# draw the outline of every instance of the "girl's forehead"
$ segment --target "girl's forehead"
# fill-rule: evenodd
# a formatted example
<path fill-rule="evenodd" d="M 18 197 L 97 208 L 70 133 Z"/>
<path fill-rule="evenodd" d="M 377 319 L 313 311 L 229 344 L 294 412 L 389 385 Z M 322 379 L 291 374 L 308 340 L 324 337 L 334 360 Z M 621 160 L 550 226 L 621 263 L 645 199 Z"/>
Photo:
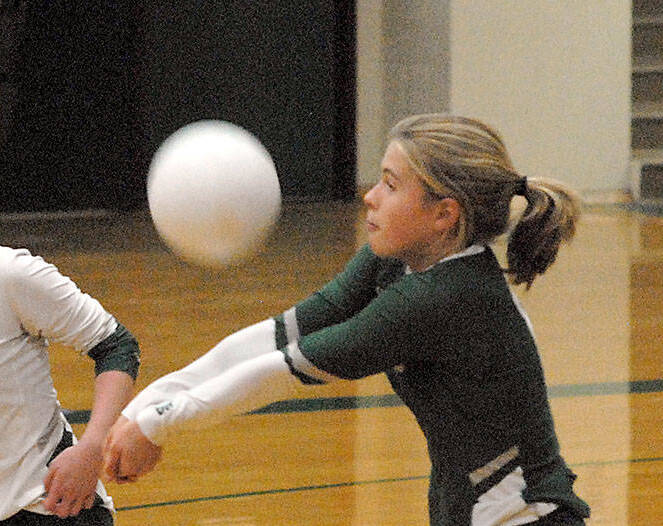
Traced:
<path fill-rule="evenodd" d="M 391 141 L 387 146 L 381 163 L 382 169 L 389 169 L 396 172 L 400 172 L 404 170 L 408 170 L 410 167 L 408 156 L 402 146 L 397 141 Z"/>
<path fill-rule="evenodd" d="M 414 182 L 421 183 L 421 179 L 418 174 L 418 171 L 413 164 L 411 159 L 405 148 L 398 141 L 394 140 L 389 143 L 386 149 L 381 165 L 381 169 L 383 173 L 388 172 L 392 174 L 403 182 Z"/>

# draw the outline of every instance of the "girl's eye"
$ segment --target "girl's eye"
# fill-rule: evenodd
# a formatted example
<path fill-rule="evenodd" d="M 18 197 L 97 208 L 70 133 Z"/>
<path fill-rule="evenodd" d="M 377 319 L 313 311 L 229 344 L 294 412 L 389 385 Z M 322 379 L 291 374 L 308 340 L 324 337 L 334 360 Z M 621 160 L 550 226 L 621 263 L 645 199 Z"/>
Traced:
<path fill-rule="evenodd" d="M 383 184 L 389 188 L 391 190 L 395 190 L 395 185 L 391 178 L 387 176 L 384 176 L 383 179 Z"/>

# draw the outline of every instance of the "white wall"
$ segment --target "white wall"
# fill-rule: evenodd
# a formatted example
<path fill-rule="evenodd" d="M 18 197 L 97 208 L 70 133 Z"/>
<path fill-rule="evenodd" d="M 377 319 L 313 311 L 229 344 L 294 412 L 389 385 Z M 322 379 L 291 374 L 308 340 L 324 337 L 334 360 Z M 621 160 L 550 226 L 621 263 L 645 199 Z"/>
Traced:
<path fill-rule="evenodd" d="M 587 196 L 628 188 L 628 164 L 630 156 L 631 0 L 452 0 L 451 8 L 451 108 L 453 112 L 481 118 L 501 131 L 517 168 L 525 175 L 550 176 L 571 184 Z"/>
<path fill-rule="evenodd" d="M 384 136 L 394 121 L 411 112 L 447 111 L 481 118 L 501 131 L 517 168 L 525 175 L 553 177 L 569 183 L 589 197 L 598 194 L 602 196 L 628 188 L 628 164 L 630 156 L 630 98 L 631 0 L 419 0 L 409 3 L 404 0 L 357 0 L 358 29 L 358 96 L 357 105 L 358 187 L 365 187 L 373 182 L 384 146 Z"/>
<path fill-rule="evenodd" d="M 379 165 L 385 146 L 385 137 L 392 125 L 405 116 L 415 113 L 447 111 L 449 106 L 449 0 L 357 0 L 357 37 L 358 43 L 357 88 L 358 92 L 357 115 L 358 185 L 362 189 L 372 184 L 379 174 Z"/>
<path fill-rule="evenodd" d="M 357 0 L 356 6 L 357 18 L 357 104 L 356 112 L 357 170 L 357 184 L 360 191 L 371 185 L 376 176 L 383 151 L 384 139 L 386 131 L 385 105 L 384 101 L 385 67 L 384 46 L 382 33 L 384 10 L 382 0 Z"/>

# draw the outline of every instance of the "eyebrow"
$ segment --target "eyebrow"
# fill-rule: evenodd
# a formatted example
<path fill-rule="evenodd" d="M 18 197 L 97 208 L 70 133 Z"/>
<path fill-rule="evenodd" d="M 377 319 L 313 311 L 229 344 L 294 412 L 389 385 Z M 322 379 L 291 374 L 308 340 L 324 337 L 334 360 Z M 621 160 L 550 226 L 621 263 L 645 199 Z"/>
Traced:
<path fill-rule="evenodd" d="M 400 180 L 400 176 L 392 170 L 388 168 L 382 168 L 382 172 L 384 176 L 384 174 L 388 174 L 390 175 L 396 179 Z"/>

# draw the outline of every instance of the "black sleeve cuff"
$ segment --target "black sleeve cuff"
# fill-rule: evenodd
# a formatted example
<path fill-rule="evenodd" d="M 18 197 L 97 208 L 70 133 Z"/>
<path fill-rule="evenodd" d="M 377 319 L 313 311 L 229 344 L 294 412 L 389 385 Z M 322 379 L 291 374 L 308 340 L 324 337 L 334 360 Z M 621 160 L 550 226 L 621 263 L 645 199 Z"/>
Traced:
<path fill-rule="evenodd" d="M 139 355 L 140 351 L 137 341 L 134 337 L 122 324 L 119 323 L 115 332 L 95 346 L 87 353 L 95 362 L 95 376 L 104 372 L 113 370 L 126 372 L 135 380 L 137 376 L 140 363 Z"/>
<path fill-rule="evenodd" d="M 284 316 L 283 314 L 279 314 L 273 318 L 275 322 L 275 333 L 276 347 L 279 348 L 285 347 L 288 343 L 288 340 L 286 332 Z"/>

